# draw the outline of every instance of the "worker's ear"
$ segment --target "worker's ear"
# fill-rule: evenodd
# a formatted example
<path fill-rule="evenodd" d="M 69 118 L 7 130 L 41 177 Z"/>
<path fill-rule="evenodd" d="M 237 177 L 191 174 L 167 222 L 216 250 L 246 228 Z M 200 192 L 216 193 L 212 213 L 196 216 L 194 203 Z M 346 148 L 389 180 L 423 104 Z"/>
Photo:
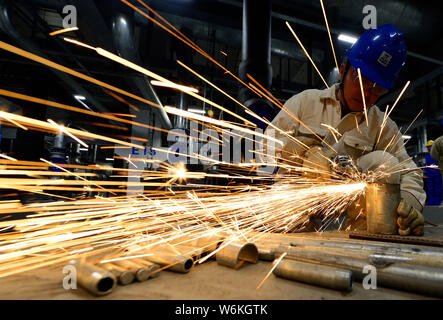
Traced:
<path fill-rule="evenodd" d="M 345 65 L 343 62 L 340 67 L 339 74 L 340 72 L 340 81 L 344 80 L 343 79 L 343 75 L 345 67 Z"/>

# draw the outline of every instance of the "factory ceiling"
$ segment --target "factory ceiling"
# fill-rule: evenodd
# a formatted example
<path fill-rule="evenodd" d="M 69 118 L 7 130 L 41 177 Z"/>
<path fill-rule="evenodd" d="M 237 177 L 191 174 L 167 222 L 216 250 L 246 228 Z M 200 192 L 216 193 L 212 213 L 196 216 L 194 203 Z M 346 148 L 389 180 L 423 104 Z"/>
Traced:
<path fill-rule="evenodd" d="M 60 38 L 50 38 L 48 32 L 62 28 L 62 8 L 67 4 L 77 5 L 79 12 L 79 31 L 69 36 L 115 52 L 119 52 L 117 36 L 113 31 L 113 18 L 121 11 L 134 27 L 132 45 L 141 64 L 174 80 L 180 80 L 204 87 L 192 77 L 184 77 L 174 59 L 187 61 L 204 76 L 223 86 L 230 93 L 237 94 L 238 84 L 226 78 L 223 72 L 189 48 L 181 45 L 178 41 L 137 13 L 117 0 L 97 0 L 93 1 L 73 0 L 20 0 L 14 1 L 0 0 L 1 13 L 8 12 L 11 22 L 10 28 L 3 26 L 0 36 L 1 41 L 27 46 L 29 51 L 38 52 L 62 64 L 144 96 L 150 95 L 137 75 L 102 59 L 93 52 L 67 44 Z M 440 21 L 440 15 L 433 1 L 419 1 L 375 0 L 370 3 L 377 8 L 377 25 L 391 23 L 404 31 L 409 51 L 408 59 L 397 85 L 397 92 L 408 80 L 412 81 L 411 89 L 391 116 L 401 124 L 407 124 L 421 109 L 425 109 L 421 118 L 431 126 L 437 126 L 437 120 L 443 120 L 441 84 L 442 80 L 443 32 Z M 318 63 L 322 72 L 327 75 L 334 66 L 327 34 L 319 1 L 293 0 L 272 0 L 272 44 L 273 88 L 282 102 L 299 91 L 311 87 L 322 87 L 321 79 L 309 68 L 306 58 L 285 25 L 285 20 L 289 20 L 303 41 L 311 46 L 313 59 Z M 242 0 L 153 0 L 148 3 L 176 27 L 181 30 L 205 50 L 235 73 L 238 69 L 241 57 Z M 127 108 L 100 88 L 83 82 L 61 78 L 40 66 L 0 51 L 2 88 L 54 99 L 82 107 L 73 96 L 73 90 L 80 90 L 88 99 L 94 110 L 114 112 Z M 364 31 L 362 25 L 364 1 L 324 0 L 334 40 L 341 31 L 358 36 Z M 178 104 L 178 95 L 163 89 L 154 89 L 163 104 Z M 348 45 L 336 40 L 335 45 L 340 59 L 344 57 Z M 382 98 L 381 108 L 395 100 L 396 94 Z M 205 92 L 209 98 L 224 99 L 211 91 Z M 164 115 L 157 114 L 159 121 L 167 127 Z M 42 83 L 35 83 L 36 78 L 47 79 Z"/>

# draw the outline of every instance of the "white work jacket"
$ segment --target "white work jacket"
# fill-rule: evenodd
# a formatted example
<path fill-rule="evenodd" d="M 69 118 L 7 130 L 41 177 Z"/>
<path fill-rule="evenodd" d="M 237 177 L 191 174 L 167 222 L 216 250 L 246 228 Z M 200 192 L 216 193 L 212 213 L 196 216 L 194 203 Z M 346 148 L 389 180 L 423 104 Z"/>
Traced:
<path fill-rule="evenodd" d="M 404 147 L 402 137 L 395 122 L 388 118 L 382 132 L 380 133 L 384 115 L 375 104 L 367 109 L 368 125 L 366 125 L 364 111 L 348 113 L 345 117 L 341 118 L 341 106 L 337 96 L 339 85 L 335 84 L 328 89 L 322 90 L 312 89 L 304 91 L 292 97 L 285 103 L 284 107 L 274 119 L 272 124 L 299 140 L 307 146 L 329 144 L 341 155 L 347 154 L 356 160 L 360 157 L 373 151 L 385 149 L 399 160 L 402 169 L 413 169 L 417 167 L 407 153 Z M 400 182 L 402 196 L 408 200 L 412 199 L 411 204 L 418 209 L 422 211 L 426 196 L 423 186 L 422 170 L 402 171 Z M 307 148 L 276 131 L 276 137 L 283 142 L 283 147 L 276 149 L 276 156 L 293 161 L 291 156 L 295 153 L 302 157 Z M 335 133 L 337 141 L 328 126 L 335 128 L 340 134 Z M 324 139 L 323 143 L 314 133 Z M 304 125 L 294 118 L 297 117 Z M 380 138 L 377 144 L 379 134 Z"/>
<path fill-rule="evenodd" d="M 439 163 L 440 170 L 441 169 L 443 169 L 443 136 L 441 136 L 435 140 L 431 148 L 431 149 L 430 153 L 432 158 Z"/>

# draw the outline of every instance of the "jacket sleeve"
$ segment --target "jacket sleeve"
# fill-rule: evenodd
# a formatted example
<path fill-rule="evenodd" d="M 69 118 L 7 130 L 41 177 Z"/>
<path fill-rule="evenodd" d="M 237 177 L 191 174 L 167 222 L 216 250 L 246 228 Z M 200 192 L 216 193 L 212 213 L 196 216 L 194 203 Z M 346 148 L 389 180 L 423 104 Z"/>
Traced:
<path fill-rule="evenodd" d="M 416 165 L 407 152 L 397 126 L 393 121 L 389 119 L 386 124 L 386 132 L 381 139 L 382 143 L 380 145 L 384 148 L 388 147 L 387 151 L 393 154 L 398 159 L 399 163 L 398 171 L 401 172 L 400 184 L 401 194 L 402 198 L 406 200 L 418 210 L 422 211 L 426 200 L 426 194 L 423 188 L 424 185 L 423 180 L 423 173 Z M 394 167 L 393 171 L 397 171 Z"/>
<path fill-rule="evenodd" d="M 303 146 L 313 144 L 305 137 L 299 137 L 299 132 L 298 132 L 300 125 L 299 119 L 301 120 L 303 116 L 303 108 L 306 103 L 307 96 L 307 92 L 302 92 L 292 97 L 285 103 L 284 107 L 271 122 L 274 127 L 279 128 L 275 129 L 269 125 L 265 133 L 272 136 L 272 130 L 275 130 L 275 137 L 283 142 L 282 146 L 277 145 L 275 151 L 276 156 L 285 160 L 293 161 L 294 159 L 293 155 L 296 154 L 300 155 L 306 151 L 306 147 Z M 292 139 L 278 130 L 279 129 L 283 131 L 295 139 Z"/>
<path fill-rule="evenodd" d="M 431 148 L 430 154 L 433 159 L 438 162 L 440 167 L 443 165 L 443 152 L 442 154 L 443 148 L 443 136 L 435 140 L 435 141 Z"/>

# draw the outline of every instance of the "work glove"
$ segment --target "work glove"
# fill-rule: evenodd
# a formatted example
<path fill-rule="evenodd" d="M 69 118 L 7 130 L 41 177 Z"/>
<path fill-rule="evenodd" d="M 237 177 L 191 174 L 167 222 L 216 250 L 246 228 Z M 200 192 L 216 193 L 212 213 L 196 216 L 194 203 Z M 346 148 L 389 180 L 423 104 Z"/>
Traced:
<path fill-rule="evenodd" d="M 370 182 L 396 184 L 400 183 L 401 174 L 396 170 L 397 172 L 388 175 L 384 174 L 393 168 L 398 167 L 399 162 L 397 158 L 390 154 L 384 151 L 377 150 L 367 154 L 357 159 L 357 166 L 359 171 L 369 176 L 373 180 L 375 180 Z"/>
<path fill-rule="evenodd" d="M 422 214 L 418 209 L 414 208 L 410 202 L 404 199 L 402 199 L 397 209 L 398 216 L 397 222 L 399 229 L 398 231 L 400 235 L 404 236 L 412 234 L 418 236 L 422 236 L 424 232 L 423 230 L 424 226 L 424 218 Z"/>
<path fill-rule="evenodd" d="M 294 138 L 301 142 L 299 143 L 292 140 L 288 141 L 282 149 L 276 151 L 276 156 L 282 160 L 281 163 L 283 166 L 278 169 L 278 175 L 288 174 L 288 169 L 284 167 L 286 164 L 288 168 L 293 167 L 298 167 L 302 166 L 303 161 L 302 159 L 302 155 L 305 154 L 305 147 L 302 145 L 310 146 L 318 144 L 318 140 L 308 137 L 298 136 Z"/>
<path fill-rule="evenodd" d="M 330 152 L 326 149 L 320 146 L 313 146 L 305 153 L 303 163 L 304 172 L 303 170 L 303 176 L 309 179 L 315 179 L 319 178 L 330 179 L 330 174 L 331 162 L 330 158 L 331 156 Z"/>

